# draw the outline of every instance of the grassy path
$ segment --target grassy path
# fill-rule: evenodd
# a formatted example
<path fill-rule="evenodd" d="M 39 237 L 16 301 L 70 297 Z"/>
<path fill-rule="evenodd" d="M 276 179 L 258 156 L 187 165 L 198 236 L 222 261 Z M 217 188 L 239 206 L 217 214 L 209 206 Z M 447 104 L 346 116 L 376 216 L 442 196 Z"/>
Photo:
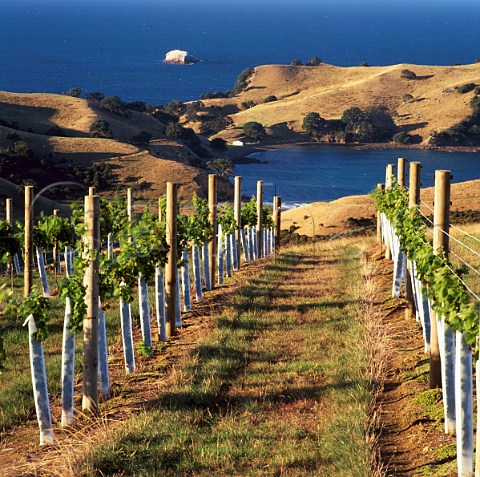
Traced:
<path fill-rule="evenodd" d="M 366 436 L 367 415 L 370 403 L 369 384 L 366 377 L 367 357 L 362 345 L 361 294 L 358 252 L 346 246 L 346 242 L 339 241 L 318 245 L 314 256 L 310 249 L 293 250 L 284 254 L 273 264 L 230 297 L 215 329 L 205 337 L 183 362 L 176 365 L 172 372 L 174 378 L 167 388 L 161 391 L 152 409 L 131 419 L 111 438 L 95 450 L 82 471 L 87 475 L 135 475 L 140 476 L 173 475 L 297 475 L 361 476 L 369 474 L 369 453 Z"/>

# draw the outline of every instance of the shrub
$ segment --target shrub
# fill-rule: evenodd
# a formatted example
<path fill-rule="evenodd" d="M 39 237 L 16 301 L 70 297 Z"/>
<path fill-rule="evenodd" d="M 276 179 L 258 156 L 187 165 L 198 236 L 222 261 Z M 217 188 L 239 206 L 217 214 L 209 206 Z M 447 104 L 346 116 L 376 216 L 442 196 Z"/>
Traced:
<path fill-rule="evenodd" d="M 302 60 L 297 58 L 291 61 L 291 65 L 294 66 L 302 66 L 303 64 Z"/>
<path fill-rule="evenodd" d="M 131 138 L 130 142 L 135 145 L 147 145 L 150 141 L 152 139 L 152 135 L 148 132 L 143 130 Z"/>
<path fill-rule="evenodd" d="M 417 79 L 417 75 L 412 71 L 407 69 L 403 69 L 401 73 L 401 78 L 407 79 L 409 80 L 413 80 Z"/>
<path fill-rule="evenodd" d="M 172 122 L 178 122 L 179 118 L 176 116 L 166 113 L 160 109 L 155 109 L 149 114 L 163 124 L 167 125 Z"/>
<path fill-rule="evenodd" d="M 326 124 L 326 120 L 321 117 L 318 113 L 314 112 L 310 112 L 303 119 L 302 127 L 305 131 L 313 136 L 317 137 L 320 132 L 325 128 Z"/>
<path fill-rule="evenodd" d="M 219 116 L 207 121 L 202 122 L 200 129 L 200 133 L 203 134 L 210 135 L 215 134 L 229 127 L 232 123 L 231 118 L 223 116 Z"/>
<path fill-rule="evenodd" d="M 112 138 L 113 136 L 111 125 L 107 121 L 101 120 L 95 120 L 91 125 L 89 129 L 89 133 L 90 137 L 95 138 Z"/>
<path fill-rule="evenodd" d="M 81 94 L 81 89 L 77 87 L 75 87 L 63 93 L 64 95 L 78 98 Z"/>
<path fill-rule="evenodd" d="M 145 102 L 137 101 L 136 102 L 132 102 L 128 103 L 125 104 L 125 108 L 130 110 L 139 112 L 144 113 L 148 111 L 149 107 Z"/>
<path fill-rule="evenodd" d="M 405 145 L 410 144 L 414 141 L 413 140 L 412 136 L 410 135 L 405 131 L 401 131 L 393 135 L 392 139 L 396 144 L 400 144 Z"/>
<path fill-rule="evenodd" d="M 461 94 L 465 94 L 469 92 L 474 90 L 476 88 L 476 84 L 474 83 L 468 83 L 458 87 L 457 92 Z"/>
<path fill-rule="evenodd" d="M 315 56 L 314 56 L 305 64 L 308 66 L 317 66 L 321 64 L 322 62 L 322 61 L 319 57 Z"/>
<path fill-rule="evenodd" d="M 480 96 L 474 96 L 470 101 L 470 106 L 475 110 L 480 109 Z"/>
<path fill-rule="evenodd" d="M 267 97 L 263 100 L 263 103 L 265 103 L 277 101 L 277 97 L 273 95 L 271 95 Z"/>
<path fill-rule="evenodd" d="M 241 103 L 241 107 L 244 109 L 249 109 L 255 106 L 257 104 L 254 101 L 250 100 L 249 101 L 243 102 Z"/>
<path fill-rule="evenodd" d="M 214 149 L 219 151 L 223 151 L 227 149 L 227 145 L 226 147 L 227 142 L 224 139 L 220 138 L 215 138 L 210 141 L 210 146 Z"/>
<path fill-rule="evenodd" d="M 402 96 L 402 101 L 405 103 L 410 103 L 414 101 L 414 97 L 410 94 L 407 93 Z"/>
<path fill-rule="evenodd" d="M 201 100 L 211 99 L 226 98 L 229 96 L 228 92 L 225 92 L 218 91 L 214 92 L 210 92 L 202 94 L 200 97 Z"/>
<path fill-rule="evenodd" d="M 103 94 L 99 92 L 93 92 L 88 94 L 84 97 L 89 101 L 94 101 L 98 102 L 105 98 L 104 94 Z"/>
<path fill-rule="evenodd" d="M 359 66 L 364 67 L 368 67 L 370 66 L 368 62 L 364 61 L 360 62 Z"/>
<path fill-rule="evenodd" d="M 243 131 L 246 136 L 252 139 L 257 140 L 262 138 L 265 137 L 266 133 L 264 127 L 260 123 L 253 121 L 252 121 L 245 123 L 243 126 Z"/>
<path fill-rule="evenodd" d="M 179 117 L 186 112 L 187 107 L 183 102 L 176 100 L 171 100 L 170 102 L 165 105 L 160 106 L 159 108 L 165 113 L 174 116 Z"/>
<path fill-rule="evenodd" d="M 217 173 L 221 177 L 228 178 L 233 177 L 234 173 L 233 164 L 230 159 L 221 158 L 210 161 L 206 163 L 207 168 Z"/>
<path fill-rule="evenodd" d="M 480 95 L 480 86 L 476 86 L 474 90 L 473 90 L 475 95 Z"/>
<path fill-rule="evenodd" d="M 233 95 L 239 94 L 241 92 L 247 87 L 247 82 L 254 72 L 254 68 L 249 67 L 249 68 L 244 69 L 239 75 L 232 91 Z"/>
<path fill-rule="evenodd" d="M 197 101 L 190 103 L 187 107 L 185 114 L 187 121 L 193 121 L 193 122 L 197 120 L 197 116 L 196 115 L 203 105 L 200 101 Z"/>
<path fill-rule="evenodd" d="M 102 99 L 99 103 L 99 108 L 115 113 L 120 114 L 124 114 L 125 110 L 125 103 L 117 96 L 110 96 Z"/>
<path fill-rule="evenodd" d="M 175 122 L 170 122 L 167 126 L 165 133 L 166 137 L 171 139 L 178 140 L 182 139 L 182 138 L 184 134 L 184 128 L 177 123 Z"/>

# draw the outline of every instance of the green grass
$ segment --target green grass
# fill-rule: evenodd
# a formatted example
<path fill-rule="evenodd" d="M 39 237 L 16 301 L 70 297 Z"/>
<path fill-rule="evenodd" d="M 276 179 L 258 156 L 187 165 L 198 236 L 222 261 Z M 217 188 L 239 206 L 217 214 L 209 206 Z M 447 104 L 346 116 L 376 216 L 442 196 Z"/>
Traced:
<path fill-rule="evenodd" d="M 109 441 L 96 448 L 81 472 L 85 475 L 124 475 L 145 476 L 168 475 L 313 475 L 368 476 L 369 451 L 366 441 L 366 422 L 370 402 L 369 383 L 365 376 L 366 356 L 361 344 L 362 326 L 358 316 L 358 299 L 349 287 L 359 280 L 356 252 L 339 247 L 334 250 L 325 249 L 323 254 L 334 255 L 338 262 L 332 265 L 294 251 L 283 255 L 260 275 L 241 288 L 222 316 L 218 317 L 218 327 L 202 340 L 189 358 L 175 369 L 176 382 L 159 395 L 155 408 L 131 418 Z M 340 293 L 327 299 L 324 291 L 326 287 L 339 289 Z"/>
<path fill-rule="evenodd" d="M 0 432 L 4 432 L 29 417 L 33 417 L 35 413 L 29 358 L 28 329 L 22 326 L 24 320 L 20 319 L 14 325 L 5 328 L 3 335 L 7 358 L 4 364 L 4 368 L 0 373 Z M 64 305 L 56 298 L 53 299 L 48 322 L 49 336 L 44 343 L 44 350 L 49 394 L 51 398 L 61 394 L 61 357 L 64 311 Z M 120 326 L 118 312 L 115 308 L 106 313 L 107 325 L 107 334 L 110 342 L 119 334 Z M 76 367 L 78 373 L 81 369 L 82 353 L 81 333 L 77 336 L 76 359 Z M 15 279 L 14 297 L 20 299 L 23 292 L 23 277 L 18 275 Z M 10 324 L 6 317 L 0 315 L 0 328 Z M 49 276 L 50 286 L 56 286 L 53 276 Z M 38 282 L 38 277 L 34 276 L 34 283 Z M 134 306 L 131 312 L 135 313 L 136 308 Z M 58 420 L 61 416 L 52 416 Z"/>

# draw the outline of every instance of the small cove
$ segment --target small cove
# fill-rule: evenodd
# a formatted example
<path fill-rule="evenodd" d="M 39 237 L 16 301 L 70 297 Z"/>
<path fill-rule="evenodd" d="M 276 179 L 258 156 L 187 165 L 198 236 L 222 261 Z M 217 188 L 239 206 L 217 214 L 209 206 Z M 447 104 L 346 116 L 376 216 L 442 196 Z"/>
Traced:
<path fill-rule="evenodd" d="M 274 194 L 280 195 L 284 204 L 288 207 L 319 201 L 331 201 L 347 195 L 367 194 L 385 179 L 385 166 L 390 163 L 397 164 L 397 157 L 405 157 L 409 161 L 417 161 L 422 163 L 421 179 L 422 187 L 429 187 L 434 185 L 434 170 L 439 169 L 451 170 L 453 177 L 452 182 L 461 182 L 480 178 L 480 152 L 452 152 L 417 149 L 362 149 L 349 147 L 320 145 L 318 146 L 303 146 L 259 152 L 252 155 L 263 163 L 239 164 L 235 166 L 235 174 L 243 177 L 243 194 L 248 196 L 256 194 L 256 180 L 263 180 L 265 201 L 270 203 Z"/>

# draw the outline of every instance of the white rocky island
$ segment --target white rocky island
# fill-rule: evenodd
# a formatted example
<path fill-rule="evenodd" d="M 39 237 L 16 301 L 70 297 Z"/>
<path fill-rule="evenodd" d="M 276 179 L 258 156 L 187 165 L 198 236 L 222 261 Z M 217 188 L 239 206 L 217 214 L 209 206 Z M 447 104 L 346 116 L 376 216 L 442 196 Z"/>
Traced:
<path fill-rule="evenodd" d="M 198 62 L 195 58 L 186 51 L 180 50 L 172 50 L 167 53 L 164 60 L 165 63 L 178 64 L 190 64 Z"/>

